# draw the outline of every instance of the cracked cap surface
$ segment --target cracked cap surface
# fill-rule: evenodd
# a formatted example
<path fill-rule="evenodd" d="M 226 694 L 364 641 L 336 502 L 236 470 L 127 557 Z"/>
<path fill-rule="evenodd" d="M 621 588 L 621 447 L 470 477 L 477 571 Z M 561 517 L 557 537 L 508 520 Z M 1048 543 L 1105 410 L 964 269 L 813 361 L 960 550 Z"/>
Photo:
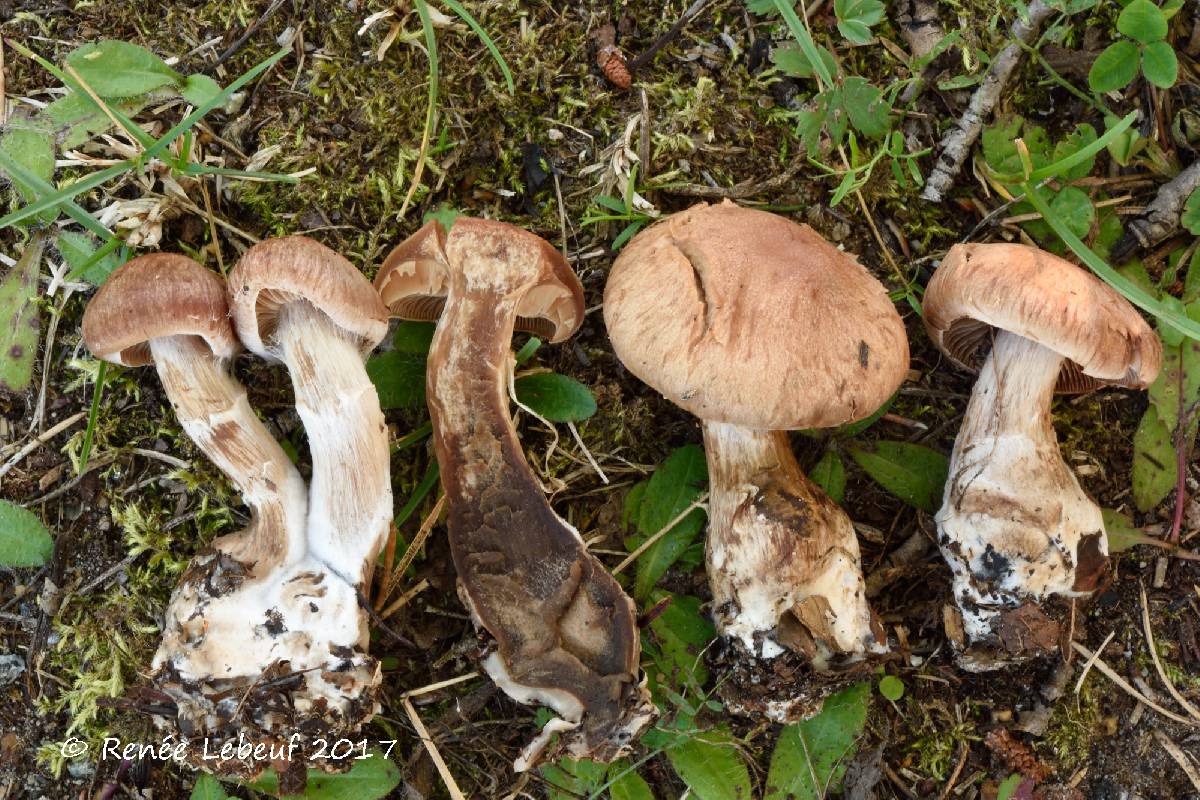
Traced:
<path fill-rule="evenodd" d="M 1161 367 L 1162 351 L 1160 339 L 1131 304 L 1115 290 L 1084 269 L 1039 248 L 1016 244 L 961 244 L 953 246 L 927 286 L 923 303 L 925 327 L 934 342 L 957 366 L 977 370 L 989 351 L 995 329 L 1007 331 L 1031 340 L 1065 357 L 1055 391 L 1079 394 L 1109 383 L 1141 389 L 1154 381 Z"/>
<path fill-rule="evenodd" d="M 153 253 L 133 259 L 114 271 L 88 304 L 83 317 L 83 335 L 87 348 L 100 359 L 127 366 L 141 366 L 153 363 L 148 340 L 173 335 L 193 335 L 202 338 L 217 357 L 226 358 L 237 354 L 240 346 L 229 319 L 225 284 L 221 277 L 186 256 L 166 253 Z"/>
<path fill-rule="evenodd" d="M 843 253 L 807 226 L 770 213 L 740 207 L 727 201 L 719 205 L 700 204 L 660 221 L 635 236 L 615 261 L 605 291 L 604 317 L 614 349 L 627 368 L 674 403 L 703 419 L 774 430 L 837 426 L 869 416 L 887 400 L 903 380 L 908 368 L 908 345 L 903 323 L 881 284 L 849 255 Z"/>
<path fill-rule="evenodd" d="M 498 221 L 459 216 L 448 233 L 440 222 L 432 220 L 391 251 L 378 272 L 374 285 L 392 315 L 408 320 L 435 321 L 440 317 L 453 273 L 464 271 L 468 259 L 493 258 L 500 264 L 514 255 L 537 271 L 537 278 L 530 284 L 526 276 L 513 276 L 515 283 L 527 284 L 518 305 L 514 330 L 535 334 L 554 343 L 570 338 L 582 323 L 584 312 L 583 290 L 579 280 L 563 256 L 543 239 L 519 227 Z"/>
<path fill-rule="evenodd" d="M 384 338 L 388 327 L 386 310 L 368 280 L 344 257 L 313 239 L 298 235 L 265 240 L 251 247 L 240 259 L 228 275 L 230 307 L 239 335 L 247 347 L 260 356 L 270 356 L 269 341 L 273 333 L 281 306 L 293 300 L 304 299 L 324 313 L 336 324 L 357 338 L 360 352 L 365 356 Z"/>

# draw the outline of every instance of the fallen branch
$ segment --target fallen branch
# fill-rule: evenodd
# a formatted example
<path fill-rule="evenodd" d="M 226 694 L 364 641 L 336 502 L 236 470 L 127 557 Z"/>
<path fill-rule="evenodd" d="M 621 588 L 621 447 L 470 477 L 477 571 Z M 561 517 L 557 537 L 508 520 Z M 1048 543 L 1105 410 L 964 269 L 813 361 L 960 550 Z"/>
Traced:
<path fill-rule="evenodd" d="M 1125 233 L 1112 250 L 1112 257 L 1118 264 L 1126 261 L 1137 250 L 1152 247 L 1179 231 L 1182 211 L 1187 198 L 1200 187 L 1200 159 L 1160 188 L 1156 197 L 1140 214 L 1127 222 Z"/>
<path fill-rule="evenodd" d="M 937 0 L 908 0 L 898 4 L 896 19 L 901 35 L 905 39 L 914 60 L 918 61 L 929 55 L 943 38 L 945 34 L 939 18 L 939 8 Z M 933 67 L 930 63 L 916 77 L 902 93 L 900 99 L 903 104 L 909 103 L 919 95 L 925 84 L 924 75 Z"/>
<path fill-rule="evenodd" d="M 1043 23 L 1054 10 L 1042 0 L 1033 0 L 1027 8 L 1027 20 L 1017 19 L 1011 29 L 1013 42 L 996 56 L 988 73 L 975 93 L 957 125 L 944 136 L 941 143 L 941 153 L 921 195 L 922 199 L 939 203 L 953 183 L 982 130 L 985 118 L 989 116 L 1020 60 L 1023 53 L 1023 44 L 1027 44 L 1037 36 Z"/>

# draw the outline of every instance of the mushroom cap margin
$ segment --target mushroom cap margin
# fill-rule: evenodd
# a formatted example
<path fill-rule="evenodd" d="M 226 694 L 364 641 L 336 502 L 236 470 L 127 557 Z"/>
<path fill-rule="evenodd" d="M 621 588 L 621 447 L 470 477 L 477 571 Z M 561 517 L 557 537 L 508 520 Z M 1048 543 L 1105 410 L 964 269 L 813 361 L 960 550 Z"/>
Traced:
<path fill-rule="evenodd" d="M 497 263 L 520 261 L 537 272 L 530 284 L 518 304 L 514 330 L 535 334 L 555 343 L 570 338 L 582 324 L 584 313 L 583 291 L 579 280 L 564 257 L 542 238 L 519 227 L 499 221 L 459 216 L 448 233 L 440 221 L 432 220 L 391 251 L 377 274 L 375 287 L 392 315 L 411 320 L 435 321 L 440 317 L 453 273 L 467 270 L 469 260 L 487 259 Z"/>
<path fill-rule="evenodd" d="M 175 335 L 193 335 L 203 338 L 217 358 L 230 358 L 242 349 L 230 321 L 224 280 L 187 256 L 168 253 L 152 253 L 132 259 L 113 272 L 88 303 L 83 317 L 82 330 L 86 347 L 100 359 L 127 366 L 144 366 L 153 362 L 149 346 L 149 339 Z"/>
<path fill-rule="evenodd" d="M 1025 337 L 1062 355 L 1066 359 L 1055 390 L 1061 393 L 1083 393 L 1107 384 L 1143 389 L 1155 380 L 1163 362 L 1160 339 L 1125 297 L 1086 270 L 1039 248 L 1019 244 L 987 243 L 953 245 L 927 286 L 923 302 L 924 324 L 933 342 L 955 365 L 976 371 L 987 353 L 995 328 Z"/>
<path fill-rule="evenodd" d="M 293 300 L 304 299 L 324 313 L 337 325 L 357 338 L 360 353 L 365 356 L 385 337 L 388 327 L 386 310 L 370 282 L 346 259 L 331 249 L 308 237 L 295 235 L 265 240 L 253 246 L 241 258 L 228 275 L 230 309 L 238 334 L 247 348 L 261 356 L 270 356 L 270 347 L 264 340 L 270 340 L 280 306 Z"/>

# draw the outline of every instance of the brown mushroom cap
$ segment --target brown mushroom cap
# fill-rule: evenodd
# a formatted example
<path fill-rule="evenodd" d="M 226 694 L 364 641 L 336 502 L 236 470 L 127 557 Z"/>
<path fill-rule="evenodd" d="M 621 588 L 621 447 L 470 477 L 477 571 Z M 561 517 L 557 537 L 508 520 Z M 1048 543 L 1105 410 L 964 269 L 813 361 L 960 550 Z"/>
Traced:
<path fill-rule="evenodd" d="M 634 237 L 614 263 L 605 292 L 604 316 L 615 351 L 628 369 L 673 402 L 702 419 L 773 430 L 836 426 L 869 416 L 887 400 L 903 380 L 908 368 L 908 346 L 904 325 L 881 284 L 853 259 L 808 227 L 773 214 L 725 203 L 717 205 L 700 204 L 659 222 Z"/>
<path fill-rule="evenodd" d="M 952 247 L 926 288 L 923 304 L 925 326 L 936 345 L 957 365 L 977 370 L 989 351 L 994 329 L 1004 330 L 1033 341 L 1065 357 L 1056 390 L 1062 393 L 1081 393 L 1108 383 L 1137 388 L 1152 384 L 1162 364 L 1161 341 L 1136 310 L 1119 293 L 1086 270 L 1043 250 L 1023 244 L 960 244 Z"/>
<path fill-rule="evenodd" d="M 312 239 L 302 236 L 290 236 L 262 241 L 248 249 L 228 275 L 230 309 L 243 342 L 252 351 L 261 355 L 267 354 L 268 348 L 263 342 L 273 334 L 281 305 L 303 298 L 324 313 L 339 327 L 358 338 L 359 351 L 365 356 L 384 338 L 388 327 L 386 310 L 369 282 L 350 262 L 337 253 Z"/>
<path fill-rule="evenodd" d="M 541 238 L 516 226 L 501 222 L 464 216 L 456 219 L 449 232 L 436 220 L 432 220 L 399 245 L 387 256 L 375 280 L 375 286 L 392 315 L 411 320 L 435 321 L 441 316 L 455 259 L 469 259 L 502 251 L 510 257 L 515 250 L 523 254 L 525 261 L 540 268 L 540 278 L 519 300 L 515 330 L 531 333 L 557 343 L 569 338 L 582 323 L 584 312 L 583 291 L 579 280 L 561 254 Z"/>
<path fill-rule="evenodd" d="M 156 252 L 132 259 L 113 272 L 88 304 L 83 319 L 83 336 L 87 348 L 100 359 L 127 366 L 141 366 L 153 363 L 148 340 L 175 335 L 192 335 L 202 338 L 218 358 L 231 357 L 241 349 L 229 319 L 225 285 L 219 276 L 183 255 Z"/>

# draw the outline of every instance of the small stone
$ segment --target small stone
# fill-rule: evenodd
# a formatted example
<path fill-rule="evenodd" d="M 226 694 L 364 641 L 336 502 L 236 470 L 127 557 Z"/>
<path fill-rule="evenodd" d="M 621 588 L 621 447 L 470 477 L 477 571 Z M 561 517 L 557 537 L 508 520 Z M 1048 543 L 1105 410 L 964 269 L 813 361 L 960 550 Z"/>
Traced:
<path fill-rule="evenodd" d="M 68 762 L 66 769 L 71 778 L 78 780 L 83 780 L 91 778 L 95 773 L 95 764 L 88 760 L 76 760 Z"/>
<path fill-rule="evenodd" d="M 0 687 L 4 687 L 16 681 L 19 676 L 25 671 L 25 665 L 23 657 L 14 654 L 0 654 Z"/>

